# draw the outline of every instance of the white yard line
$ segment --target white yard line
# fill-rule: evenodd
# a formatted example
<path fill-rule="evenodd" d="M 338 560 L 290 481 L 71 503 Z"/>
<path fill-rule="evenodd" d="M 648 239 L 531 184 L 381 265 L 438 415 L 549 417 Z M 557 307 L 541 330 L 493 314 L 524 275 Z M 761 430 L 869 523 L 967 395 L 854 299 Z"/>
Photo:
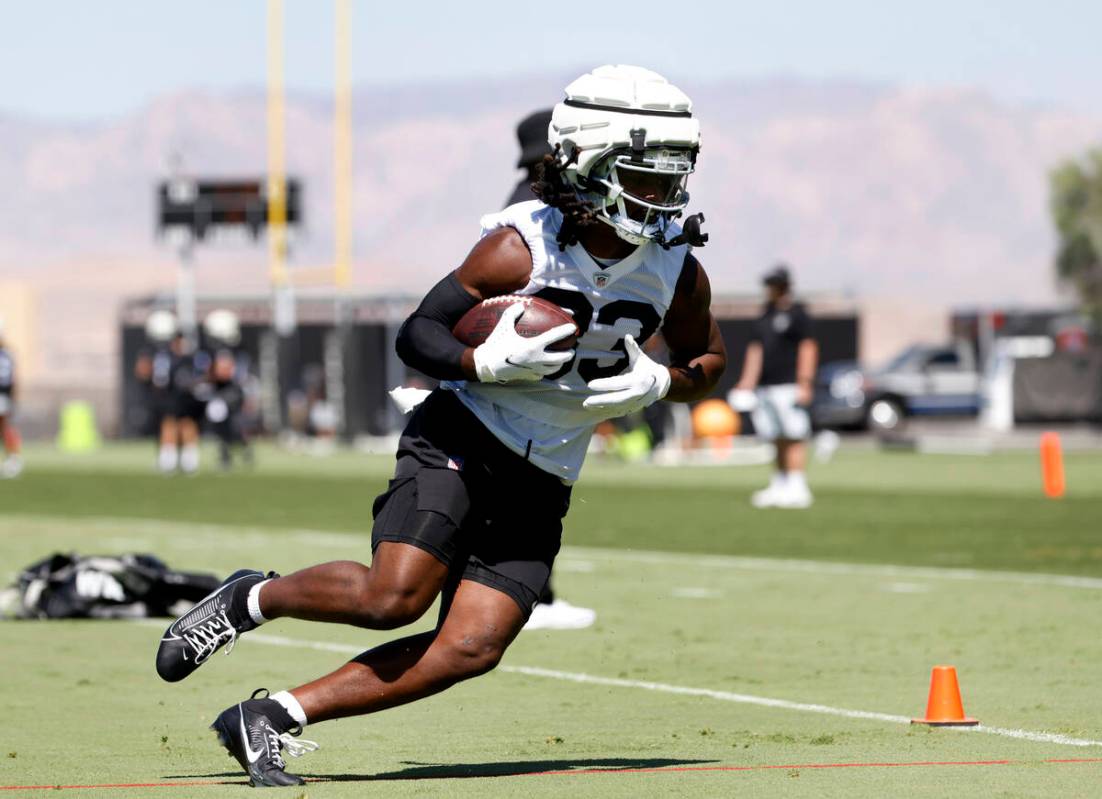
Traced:
<path fill-rule="evenodd" d="M 699 555 L 628 549 L 624 550 L 567 546 L 562 548 L 562 554 L 569 557 L 604 558 L 621 562 L 633 562 L 659 565 L 672 564 L 693 566 L 709 569 L 727 569 L 747 571 L 900 578 L 917 578 L 966 581 L 1004 582 L 1031 585 L 1043 585 L 1079 589 L 1102 590 L 1102 578 L 1079 577 L 1067 575 L 941 567 L 901 566 L 896 565 L 731 556 L 703 554 Z"/>
<path fill-rule="evenodd" d="M 930 567 L 699 554 L 676 553 L 646 550 L 566 546 L 560 551 L 563 557 L 584 560 L 602 559 L 619 562 L 691 566 L 707 569 L 725 569 L 761 572 L 940 580 L 989 582 L 1047 586 L 1089 590 L 1102 590 L 1102 578 L 1053 574 L 943 567 Z M 299 528 L 274 530 L 252 526 L 173 522 L 156 519 L 101 517 L 81 518 L 29 515 L 0 517 L 0 525 L 13 524 L 23 521 L 79 526 L 83 529 L 109 530 L 130 535 L 144 531 L 174 534 L 183 537 L 173 545 L 188 549 L 185 537 L 206 534 L 228 545 L 235 541 L 252 547 L 263 538 L 291 538 L 298 543 L 333 548 L 364 546 L 365 556 L 369 549 L 370 531 L 327 531 Z M 208 544 L 193 539 L 190 549 Z"/>
<path fill-rule="evenodd" d="M 826 705 L 794 702 L 787 700 L 701 688 L 697 688 L 654 682 L 602 677 L 581 673 L 569 672 L 532 667 L 504 665 L 497 668 L 507 672 L 587 684 L 639 689 L 679 695 L 700 696 L 723 701 L 856 719 L 870 720 L 901 724 L 911 724 L 911 719 L 905 716 L 833 707 Z M 973 727 L 952 727 L 953 730 L 979 732 L 1041 743 L 1049 743 L 1081 747 L 1102 746 L 1102 741 L 1074 738 L 1060 734 L 977 725 Z"/>
<path fill-rule="evenodd" d="M 525 666 L 499 665 L 496 671 L 514 674 L 585 684 L 634 689 L 677 695 L 706 697 L 715 700 L 853 719 L 876 721 L 898 724 L 911 724 L 911 719 L 905 716 L 835 707 L 827 705 L 799 702 L 760 696 L 656 682 L 604 677 L 580 673 Z M 983 724 L 973 727 L 953 727 L 952 730 L 983 733 L 1040 743 L 1045 743 L 1081 747 L 1102 747 L 1102 741 L 1069 737 L 1063 734 L 984 726 Z M 267 645 L 332 652 L 342 654 L 361 654 L 363 646 L 305 640 L 253 632 L 248 634 L 248 640 Z M 161 622 L 142 622 L 143 626 L 161 626 Z"/>

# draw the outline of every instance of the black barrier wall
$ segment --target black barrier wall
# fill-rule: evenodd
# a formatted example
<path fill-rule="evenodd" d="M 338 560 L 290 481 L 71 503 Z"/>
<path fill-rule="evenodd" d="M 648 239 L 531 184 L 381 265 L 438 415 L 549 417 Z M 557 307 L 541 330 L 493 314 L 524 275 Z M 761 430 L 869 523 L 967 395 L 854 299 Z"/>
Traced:
<path fill-rule="evenodd" d="M 397 360 L 393 344 L 398 324 L 379 322 L 349 324 L 341 329 L 331 324 L 303 324 L 289 337 L 279 337 L 266 325 L 243 324 L 240 349 L 246 354 L 260 386 L 268 392 L 277 391 L 277 402 L 266 396 L 262 401 L 261 430 L 270 433 L 311 423 L 295 416 L 319 401 L 336 404 L 341 435 L 348 438 L 364 435 L 380 436 L 398 431 L 403 423 L 386 392 L 398 383 L 431 387 L 435 382 L 405 367 Z M 121 435 L 130 437 L 152 434 L 155 422 L 148 410 L 145 391 L 134 377 L 134 365 L 141 350 L 147 346 L 142 327 L 125 324 L 121 329 Z M 857 359 L 859 326 L 857 316 L 816 316 L 814 334 L 820 346 L 820 364 Z M 719 326 L 728 350 L 729 366 L 713 395 L 723 397 L 739 378 L 753 323 L 749 318 L 719 319 Z"/>
<path fill-rule="evenodd" d="M 344 436 L 385 435 L 398 426 L 387 395 L 387 364 L 393 350 L 391 324 L 372 323 L 351 325 L 341 331 L 329 325 L 303 325 L 291 336 L 281 338 L 265 326 L 243 324 L 240 350 L 247 355 L 252 373 L 264 389 L 277 388 L 277 402 L 263 401 L 260 423 L 264 432 L 274 432 L 290 426 L 298 402 L 336 402 Z M 134 368 L 140 352 L 149 347 L 143 329 L 138 326 L 122 326 L 120 338 L 120 434 L 125 437 L 154 435 L 156 422 L 149 407 L 147 389 L 134 377 Z M 338 365 L 332 363 L 334 349 L 343 354 Z M 341 382 L 336 391 L 333 384 L 335 376 Z"/>

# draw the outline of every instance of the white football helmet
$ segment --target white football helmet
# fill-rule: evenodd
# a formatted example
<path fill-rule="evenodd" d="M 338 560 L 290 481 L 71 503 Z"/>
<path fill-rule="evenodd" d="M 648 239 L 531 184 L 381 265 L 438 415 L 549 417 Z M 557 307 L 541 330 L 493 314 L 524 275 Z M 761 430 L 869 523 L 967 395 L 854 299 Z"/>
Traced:
<path fill-rule="evenodd" d="M 566 178 L 582 198 L 594 204 L 600 220 L 613 227 L 621 238 L 637 246 L 652 241 L 668 247 L 667 232 L 672 221 L 681 215 L 690 200 L 685 185 L 694 168 L 701 141 L 699 122 L 692 115 L 691 99 L 658 74 L 640 67 L 608 64 L 578 78 L 565 88 L 566 98 L 554 108 L 547 137 Z"/>
<path fill-rule="evenodd" d="M 167 342 L 173 339 L 178 331 L 178 325 L 176 317 L 171 311 L 161 309 L 152 312 L 147 319 L 145 325 L 146 336 L 152 341 L 159 342 Z"/>
<path fill-rule="evenodd" d="M 217 309 L 208 314 L 203 323 L 203 327 L 207 336 L 227 346 L 234 347 L 240 343 L 241 336 L 239 320 L 235 313 L 227 309 Z"/>

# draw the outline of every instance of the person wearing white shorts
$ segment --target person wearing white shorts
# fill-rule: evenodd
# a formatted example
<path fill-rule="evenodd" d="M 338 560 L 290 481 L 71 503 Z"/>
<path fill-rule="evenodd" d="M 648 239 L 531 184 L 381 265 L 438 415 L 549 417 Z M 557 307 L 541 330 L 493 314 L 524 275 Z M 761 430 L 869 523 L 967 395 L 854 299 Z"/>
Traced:
<path fill-rule="evenodd" d="M 808 408 L 811 402 L 819 349 L 811 331 L 812 320 L 802 305 L 793 300 L 791 276 L 787 267 L 779 265 L 763 277 L 767 300 L 763 314 L 755 323 L 753 335 L 747 349 L 741 379 L 732 392 L 731 403 L 735 408 L 752 406 L 752 419 L 756 433 L 760 438 L 773 442 L 776 448 L 775 470 L 769 485 L 751 496 L 754 507 L 807 508 L 814 501 L 805 478 L 806 446 L 811 430 Z M 753 401 L 747 402 L 749 393 L 753 391 Z"/>

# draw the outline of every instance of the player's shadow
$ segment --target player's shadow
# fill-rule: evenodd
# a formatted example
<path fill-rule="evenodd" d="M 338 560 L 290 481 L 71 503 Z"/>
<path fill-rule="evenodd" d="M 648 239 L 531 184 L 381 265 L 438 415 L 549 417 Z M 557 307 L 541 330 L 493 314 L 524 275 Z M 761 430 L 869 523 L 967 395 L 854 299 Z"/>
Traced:
<path fill-rule="evenodd" d="M 598 758 L 447 764 L 437 764 L 406 762 L 407 768 L 375 774 L 332 774 L 295 772 L 308 780 L 335 782 L 353 782 L 503 777 L 548 774 L 567 774 L 585 772 L 639 771 L 677 767 L 697 767 L 719 761 L 675 758 Z M 240 776 L 240 772 L 223 772 L 211 774 L 169 775 L 164 779 L 201 778 L 214 778 Z"/>

